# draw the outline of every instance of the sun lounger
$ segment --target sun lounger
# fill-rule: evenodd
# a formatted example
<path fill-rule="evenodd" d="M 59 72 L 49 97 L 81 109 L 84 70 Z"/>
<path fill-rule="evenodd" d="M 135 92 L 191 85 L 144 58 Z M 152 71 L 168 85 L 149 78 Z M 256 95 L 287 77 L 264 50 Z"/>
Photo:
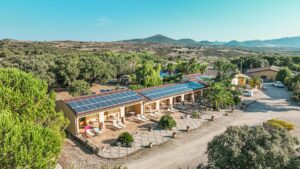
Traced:
<path fill-rule="evenodd" d="M 157 118 L 160 116 L 158 115 L 157 115 L 154 113 L 153 113 L 148 114 L 152 117 Z"/>
<path fill-rule="evenodd" d="M 113 127 L 114 127 L 118 129 L 122 129 L 122 127 L 118 124 L 116 120 L 113 120 Z"/>
<path fill-rule="evenodd" d="M 141 116 L 137 116 L 134 118 L 138 121 L 142 122 L 146 122 L 148 120 L 143 119 Z"/>
<path fill-rule="evenodd" d="M 88 129 L 87 131 L 86 129 L 86 133 L 91 136 L 95 136 L 95 134 L 90 130 L 92 129 Z"/>
<path fill-rule="evenodd" d="M 94 133 L 99 134 L 104 133 L 97 127 L 95 128 L 93 128 Z"/>
<path fill-rule="evenodd" d="M 126 125 L 122 123 L 121 119 L 120 118 L 117 122 L 118 125 L 123 128 L 126 128 Z"/>
<path fill-rule="evenodd" d="M 148 121 L 151 120 L 144 115 L 142 114 L 138 115 L 143 119 L 147 121 Z"/>

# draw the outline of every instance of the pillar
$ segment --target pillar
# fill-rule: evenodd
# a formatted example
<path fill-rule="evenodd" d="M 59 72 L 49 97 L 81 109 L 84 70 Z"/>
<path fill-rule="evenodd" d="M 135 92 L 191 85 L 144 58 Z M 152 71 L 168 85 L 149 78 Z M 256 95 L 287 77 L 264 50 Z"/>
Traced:
<path fill-rule="evenodd" d="M 104 112 L 100 112 L 99 115 L 99 126 L 101 129 L 105 129 L 105 124 L 104 120 L 105 122 Z"/>
<path fill-rule="evenodd" d="M 172 109 L 173 105 L 173 98 L 171 98 L 173 97 L 169 98 L 169 105 Z"/>
<path fill-rule="evenodd" d="M 120 112 L 120 116 L 122 120 L 123 123 L 127 122 L 125 120 L 125 107 L 121 107 L 119 110 Z"/>
<path fill-rule="evenodd" d="M 194 93 L 191 93 L 191 101 L 194 102 L 195 100 L 195 98 Z"/>
<path fill-rule="evenodd" d="M 144 104 L 142 102 L 140 105 L 140 113 L 143 114 L 144 114 Z"/>
<path fill-rule="evenodd" d="M 185 101 L 184 100 L 184 94 L 182 94 L 181 97 L 181 102 Z"/>
<path fill-rule="evenodd" d="M 79 118 L 75 118 L 75 124 L 76 130 L 75 134 L 78 135 L 79 133 L 79 123 L 78 125 Z"/>
<path fill-rule="evenodd" d="M 200 90 L 200 96 L 203 97 L 203 90 Z"/>
<path fill-rule="evenodd" d="M 155 109 L 158 110 L 160 109 L 160 106 L 159 101 L 156 101 L 155 104 Z"/>

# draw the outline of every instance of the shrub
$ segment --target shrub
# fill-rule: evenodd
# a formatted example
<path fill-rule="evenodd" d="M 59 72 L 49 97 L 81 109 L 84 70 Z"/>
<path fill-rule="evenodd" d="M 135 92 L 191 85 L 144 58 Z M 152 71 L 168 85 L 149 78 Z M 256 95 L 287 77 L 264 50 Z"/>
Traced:
<path fill-rule="evenodd" d="M 133 137 L 130 133 L 126 132 L 124 132 L 120 134 L 117 140 L 119 142 L 124 145 L 129 146 L 134 142 L 134 138 Z"/>
<path fill-rule="evenodd" d="M 198 112 L 193 112 L 191 115 L 192 118 L 200 118 L 200 113 Z"/>
<path fill-rule="evenodd" d="M 275 119 L 270 119 L 272 120 L 268 120 L 266 123 L 267 125 L 274 128 L 285 129 L 289 131 L 294 129 L 294 125 L 291 123 L 281 120 Z"/>
<path fill-rule="evenodd" d="M 230 126 L 223 134 L 215 136 L 212 141 L 208 143 L 207 153 L 208 157 L 208 168 L 217 169 L 254 169 L 258 168 L 271 169 L 280 169 L 299 168 L 294 165 L 298 162 L 294 160 L 298 156 L 296 148 L 299 144 L 297 138 L 290 135 L 290 133 L 285 130 L 279 130 L 271 131 L 259 126 L 250 127 L 248 126 L 234 127 Z"/>
<path fill-rule="evenodd" d="M 136 90 L 146 88 L 144 86 L 140 85 L 130 85 L 128 88 L 132 90 Z"/>
<path fill-rule="evenodd" d="M 177 125 L 175 120 L 169 115 L 165 115 L 163 116 L 162 116 L 159 122 L 159 127 L 163 129 L 169 129 L 169 130 L 176 126 Z"/>
<path fill-rule="evenodd" d="M 235 105 L 239 105 L 241 102 L 241 100 L 239 96 L 234 96 L 234 103 Z"/>
<path fill-rule="evenodd" d="M 86 81 L 82 80 L 77 80 L 69 86 L 69 93 L 73 96 L 78 96 L 90 94 L 89 87 L 90 89 L 90 86 Z"/>

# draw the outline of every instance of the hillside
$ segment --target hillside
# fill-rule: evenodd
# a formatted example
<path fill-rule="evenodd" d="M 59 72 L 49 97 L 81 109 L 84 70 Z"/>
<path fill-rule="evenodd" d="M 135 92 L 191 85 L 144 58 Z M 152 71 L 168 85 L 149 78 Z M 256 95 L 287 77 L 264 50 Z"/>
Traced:
<path fill-rule="evenodd" d="M 180 39 L 178 40 L 174 39 L 161 35 L 155 35 L 150 37 L 138 39 L 124 40 L 123 42 L 144 43 L 148 43 L 169 44 L 175 45 L 192 46 L 220 46 L 237 47 L 264 47 L 285 48 L 300 48 L 300 36 L 292 37 L 287 37 L 276 39 L 264 40 L 260 40 L 238 41 L 235 40 L 227 42 L 222 42 L 216 41 L 212 42 L 204 40 L 198 42 L 192 39 Z"/>

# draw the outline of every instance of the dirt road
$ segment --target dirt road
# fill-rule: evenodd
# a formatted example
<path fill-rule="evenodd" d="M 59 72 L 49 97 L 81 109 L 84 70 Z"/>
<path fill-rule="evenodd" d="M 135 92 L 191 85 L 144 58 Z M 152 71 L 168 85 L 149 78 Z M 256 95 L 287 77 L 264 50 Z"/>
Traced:
<path fill-rule="evenodd" d="M 212 123 L 208 126 L 202 129 L 196 131 L 192 134 L 184 135 L 180 138 L 172 141 L 171 145 L 158 152 L 154 151 L 149 152 L 139 159 L 134 161 L 129 162 L 126 166 L 130 169 L 155 169 L 184 168 L 190 167 L 191 168 L 195 168 L 198 164 L 207 160 L 205 153 L 207 143 L 215 136 L 223 132 L 226 128 L 226 126 L 235 125 L 246 125 L 244 124 L 253 125 L 259 124 L 271 118 L 277 118 L 286 120 L 292 122 L 296 125 L 296 130 L 291 133 L 300 138 L 300 107 L 296 105 L 289 100 L 289 94 L 285 89 L 279 88 L 275 88 L 270 84 L 266 84 L 267 89 L 264 93 L 259 91 L 255 91 L 255 98 L 256 102 L 248 106 L 245 112 L 235 113 L 233 116 L 224 118 Z"/>

